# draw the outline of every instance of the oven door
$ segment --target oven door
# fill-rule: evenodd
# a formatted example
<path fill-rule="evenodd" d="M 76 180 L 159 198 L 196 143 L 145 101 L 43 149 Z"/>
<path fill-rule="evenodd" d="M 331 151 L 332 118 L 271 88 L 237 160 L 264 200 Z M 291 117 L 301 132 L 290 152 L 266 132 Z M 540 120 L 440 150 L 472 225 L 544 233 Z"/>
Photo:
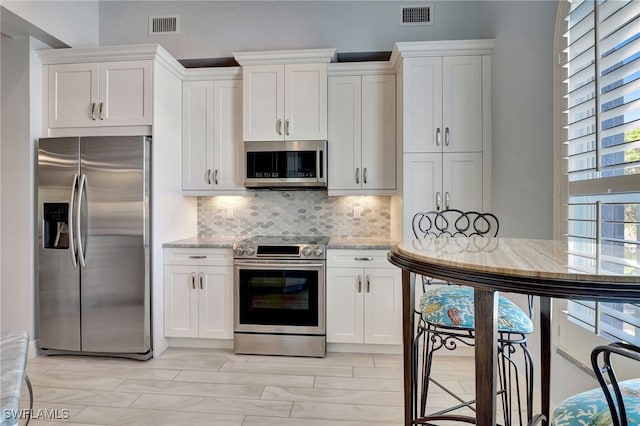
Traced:
<path fill-rule="evenodd" d="M 323 262 L 292 261 L 244 260 L 235 262 L 235 332 L 298 334 L 308 334 L 325 335 L 325 266 Z"/>

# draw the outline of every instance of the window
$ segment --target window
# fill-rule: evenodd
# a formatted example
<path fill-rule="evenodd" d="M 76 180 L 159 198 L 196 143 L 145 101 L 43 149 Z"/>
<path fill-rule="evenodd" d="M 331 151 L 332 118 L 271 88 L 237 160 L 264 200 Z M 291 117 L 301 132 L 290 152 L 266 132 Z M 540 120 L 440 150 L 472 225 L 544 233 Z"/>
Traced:
<path fill-rule="evenodd" d="M 563 232 L 568 241 L 575 269 L 602 270 L 620 273 L 637 273 L 640 269 L 640 0 L 570 0 L 564 5 L 563 38 L 563 83 L 560 87 L 563 94 L 564 126 L 562 141 L 564 188 L 562 199 L 566 223 Z M 640 346 L 640 303 L 604 303 L 569 301 L 566 306 L 564 319 L 561 323 L 559 345 L 569 348 L 574 344 L 562 337 L 564 327 L 566 336 L 569 322 L 591 333 L 612 340 L 624 340 Z"/>

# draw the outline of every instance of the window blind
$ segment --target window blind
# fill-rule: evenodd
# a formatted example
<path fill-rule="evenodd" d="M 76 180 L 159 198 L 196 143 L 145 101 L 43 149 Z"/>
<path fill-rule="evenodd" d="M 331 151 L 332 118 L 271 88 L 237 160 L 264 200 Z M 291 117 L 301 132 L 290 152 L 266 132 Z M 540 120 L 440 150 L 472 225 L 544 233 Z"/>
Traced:
<path fill-rule="evenodd" d="M 571 257 L 571 266 L 579 270 L 629 273 L 640 272 L 640 0 L 573 0 L 565 20 L 565 92 L 566 166 L 568 185 L 568 197 L 566 201 L 567 236 Z M 570 321 L 598 334 L 613 340 L 624 340 L 640 346 L 640 303 L 604 303 L 569 301 L 567 313 Z"/>

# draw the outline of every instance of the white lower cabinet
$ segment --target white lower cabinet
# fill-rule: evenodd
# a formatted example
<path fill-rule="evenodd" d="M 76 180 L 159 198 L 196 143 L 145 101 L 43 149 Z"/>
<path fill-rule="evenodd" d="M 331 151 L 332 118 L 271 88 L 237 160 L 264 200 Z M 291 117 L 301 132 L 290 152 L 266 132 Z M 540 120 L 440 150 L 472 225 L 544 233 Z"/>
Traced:
<path fill-rule="evenodd" d="M 330 250 L 328 254 L 327 267 L 327 343 L 374 344 L 402 344 L 402 295 L 401 271 L 389 263 L 386 258 L 387 250 Z"/>
<path fill-rule="evenodd" d="M 193 249 L 171 248 L 165 250 L 164 275 L 165 336 L 172 337 L 227 339 L 233 339 L 233 270 L 231 249 Z"/>

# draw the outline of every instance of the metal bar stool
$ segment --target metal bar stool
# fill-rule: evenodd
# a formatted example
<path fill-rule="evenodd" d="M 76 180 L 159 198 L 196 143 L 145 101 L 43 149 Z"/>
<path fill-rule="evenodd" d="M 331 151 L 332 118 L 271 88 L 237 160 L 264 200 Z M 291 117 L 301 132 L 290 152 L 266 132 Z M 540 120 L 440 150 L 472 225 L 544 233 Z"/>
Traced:
<path fill-rule="evenodd" d="M 473 417 L 451 413 L 466 406 L 474 411 L 474 400 L 468 401 L 457 395 L 431 376 L 434 353 L 442 349 L 455 350 L 459 344 L 474 346 L 474 296 L 472 288 L 448 284 L 438 286 L 430 277 L 422 277 L 424 293 L 420 300 L 418 328 L 412 352 L 413 371 L 417 373 L 413 378 L 413 415 L 415 424 L 429 424 L 433 421 L 448 420 L 476 423 Z M 498 373 L 501 386 L 499 392 L 504 414 L 504 425 L 509 426 L 513 424 L 513 416 L 517 412 L 517 421 L 521 426 L 532 421 L 533 401 L 533 364 L 531 355 L 527 347 L 527 335 L 533 331 L 532 316 L 533 312 L 532 297 L 529 297 L 529 315 L 525 314 L 520 308 L 507 298 L 499 295 L 498 342 Z M 476 243 L 486 251 L 489 240 L 481 237 L 496 237 L 499 227 L 499 222 L 496 216 L 490 213 L 481 213 L 473 211 L 464 212 L 456 209 L 449 209 L 440 211 L 419 212 L 413 217 L 412 224 L 414 234 L 417 239 L 466 237 L 460 240 L 468 243 L 467 237 L 478 236 Z M 429 387 L 431 383 L 439 387 L 459 402 L 455 406 L 429 414 L 426 413 Z M 520 347 L 523 358 L 525 384 L 523 404 L 520 377 L 516 356 Z M 522 407 L 526 408 L 526 420 L 522 415 Z"/>

